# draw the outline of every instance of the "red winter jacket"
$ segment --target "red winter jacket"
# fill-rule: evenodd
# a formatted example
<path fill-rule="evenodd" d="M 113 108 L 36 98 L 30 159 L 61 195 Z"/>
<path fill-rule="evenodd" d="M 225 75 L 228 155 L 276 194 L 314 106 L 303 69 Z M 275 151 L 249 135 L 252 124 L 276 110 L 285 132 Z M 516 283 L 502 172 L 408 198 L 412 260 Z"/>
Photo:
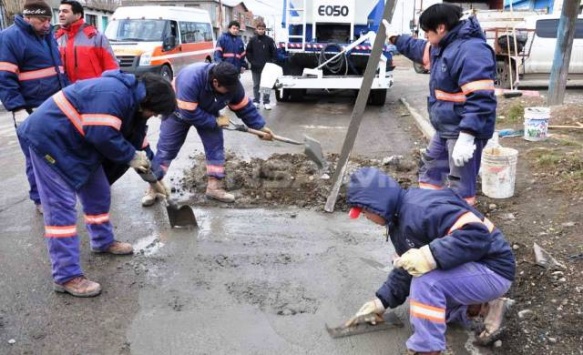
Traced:
<path fill-rule="evenodd" d="M 59 49 L 66 74 L 71 82 L 73 83 L 79 80 L 100 77 L 104 71 L 114 69 L 119 69 L 119 65 L 108 41 L 106 37 L 97 31 L 95 27 L 85 24 L 84 20 L 80 19 L 67 28 L 60 28 L 56 33 L 56 38 L 59 45 Z"/>

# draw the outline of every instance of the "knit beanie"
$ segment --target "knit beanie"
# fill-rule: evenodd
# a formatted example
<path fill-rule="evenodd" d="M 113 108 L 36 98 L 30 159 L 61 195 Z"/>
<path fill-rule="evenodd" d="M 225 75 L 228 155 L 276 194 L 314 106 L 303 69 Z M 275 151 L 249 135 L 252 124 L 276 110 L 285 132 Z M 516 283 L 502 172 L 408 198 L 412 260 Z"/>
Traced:
<path fill-rule="evenodd" d="M 22 11 L 23 16 L 51 17 L 52 17 L 52 12 L 51 8 L 45 1 L 41 0 L 26 0 L 24 4 L 23 13 Z"/>

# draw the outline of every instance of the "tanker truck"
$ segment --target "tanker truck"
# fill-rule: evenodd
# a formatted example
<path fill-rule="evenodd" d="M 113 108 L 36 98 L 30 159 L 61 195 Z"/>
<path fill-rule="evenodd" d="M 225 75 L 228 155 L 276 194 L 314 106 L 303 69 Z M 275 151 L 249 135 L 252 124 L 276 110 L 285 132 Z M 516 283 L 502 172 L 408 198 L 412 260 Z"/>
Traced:
<path fill-rule="evenodd" d="M 278 77 L 275 85 L 277 101 L 300 101 L 311 90 L 316 89 L 329 91 L 344 90 L 360 90 L 364 72 L 371 53 L 376 33 L 380 27 L 385 0 L 284 0 L 283 7 L 282 27 L 286 29 L 287 41 L 278 43 L 278 57 L 282 70 L 282 75 Z M 385 43 L 367 103 L 374 105 L 384 105 L 387 91 L 393 84 L 392 46 Z"/>

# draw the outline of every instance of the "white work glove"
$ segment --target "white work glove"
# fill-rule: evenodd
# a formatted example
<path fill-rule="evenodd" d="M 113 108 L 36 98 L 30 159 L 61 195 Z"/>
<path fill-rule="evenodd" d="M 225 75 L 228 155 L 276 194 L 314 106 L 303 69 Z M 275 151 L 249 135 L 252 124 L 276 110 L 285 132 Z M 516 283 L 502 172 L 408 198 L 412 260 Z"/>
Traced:
<path fill-rule="evenodd" d="M 473 158 L 473 154 L 477 146 L 474 143 L 474 136 L 463 132 L 460 132 L 459 136 L 456 142 L 451 156 L 455 166 L 460 167 L 466 163 Z"/>
<path fill-rule="evenodd" d="M 382 22 L 385 27 L 385 30 L 386 36 L 390 43 L 394 44 L 395 39 L 401 34 L 385 19 L 383 19 Z"/>
<path fill-rule="evenodd" d="M 155 195 L 161 195 L 166 198 L 169 198 L 171 193 L 171 189 L 170 188 L 167 184 L 160 180 L 155 183 L 151 183 L 152 190 L 157 194 Z"/>
<path fill-rule="evenodd" d="M 359 323 L 366 322 L 374 325 L 377 323 L 384 321 L 382 316 L 386 310 L 379 298 L 376 298 L 372 300 L 365 303 L 359 310 L 352 319 L 349 320 L 344 326 L 350 326 L 355 325 Z"/>
<path fill-rule="evenodd" d="M 411 276 L 417 277 L 435 269 L 437 266 L 428 244 L 418 249 L 414 248 L 410 249 L 406 252 L 399 258 L 395 260 L 394 265 L 396 267 L 405 269 Z"/>
<path fill-rule="evenodd" d="M 268 134 L 258 138 L 261 138 L 259 139 L 271 141 L 273 140 L 273 136 L 274 134 L 271 129 L 267 128 L 269 127 L 264 126 L 264 127 L 260 129 L 260 131 L 268 133 Z"/>
<path fill-rule="evenodd" d="M 221 115 L 216 118 L 216 121 L 219 128 L 222 128 L 227 127 L 230 125 L 230 121 L 228 117 L 224 115 Z"/>
<path fill-rule="evenodd" d="M 133 158 L 129 163 L 130 167 L 131 167 L 137 170 L 137 171 L 145 173 L 150 169 L 151 165 L 150 161 L 144 151 L 136 151 L 134 156 Z"/>

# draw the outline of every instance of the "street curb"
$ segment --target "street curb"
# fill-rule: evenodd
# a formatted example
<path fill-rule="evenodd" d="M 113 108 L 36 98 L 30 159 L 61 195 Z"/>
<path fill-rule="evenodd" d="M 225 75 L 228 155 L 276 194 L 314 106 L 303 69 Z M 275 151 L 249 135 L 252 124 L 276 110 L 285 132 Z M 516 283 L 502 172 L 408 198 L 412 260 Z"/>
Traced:
<path fill-rule="evenodd" d="M 413 117 L 417 126 L 420 130 L 427 140 L 430 140 L 433 135 L 435 134 L 435 130 L 431 124 L 428 119 L 423 116 L 408 103 L 405 98 L 400 98 L 400 102 L 407 108 L 409 112 Z"/>

